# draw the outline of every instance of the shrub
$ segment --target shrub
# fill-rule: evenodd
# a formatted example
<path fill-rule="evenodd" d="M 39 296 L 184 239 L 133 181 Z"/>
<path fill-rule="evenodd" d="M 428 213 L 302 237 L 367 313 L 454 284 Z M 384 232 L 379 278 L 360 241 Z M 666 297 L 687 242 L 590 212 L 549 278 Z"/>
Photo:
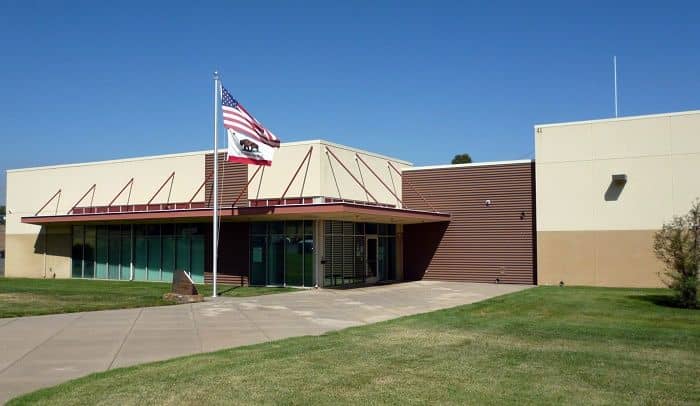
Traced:
<path fill-rule="evenodd" d="M 662 276 L 664 283 L 676 292 L 677 299 L 680 306 L 691 308 L 697 307 L 698 285 L 698 269 L 700 265 L 700 199 L 694 202 L 689 212 L 682 216 L 676 216 L 669 222 L 664 224 L 661 230 L 654 235 L 654 250 L 656 255 L 664 264 L 666 269 Z"/>

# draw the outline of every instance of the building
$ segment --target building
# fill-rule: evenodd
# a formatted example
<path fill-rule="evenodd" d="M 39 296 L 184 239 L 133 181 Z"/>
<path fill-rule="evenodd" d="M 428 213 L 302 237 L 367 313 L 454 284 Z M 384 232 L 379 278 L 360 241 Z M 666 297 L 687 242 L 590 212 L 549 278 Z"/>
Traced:
<path fill-rule="evenodd" d="M 581 285 L 642 287 L 662 286 L 658 273 L 663 270 L 652 251 L 653 234 L 674 216 L 687 213 L 693 201 L 700 196 L 700 111 L 676 113 L 535 126 L 538 282 L 544 284 L 568 283 Z"/>
<path fill-rule="evenodd" d="M 661 266 L 651 252 L 651 237 L 672 215 L 684 213 L 700 192 L 697 174 L 700 168 L 700 111 L 659 115 L 535 126 L 536 160 L 416 167 L 405 161 L 320 140 L 282 144 L 272 167 L 257 167 L 225 162 L 223 152 L 219 161 L 221 231 L 219 245 L 219 281 L 238 284 L 336 287 L 378 282 L 422 279 L 527 284 L 578 284 L 608 286 L 658 286 Z M 177 268 L 189 271 L 197 283 L 211 280 L 212 152 L 198 152 L 78 164 L 11 170 L 7 174 L 7 276 L 169 281 Z"/>

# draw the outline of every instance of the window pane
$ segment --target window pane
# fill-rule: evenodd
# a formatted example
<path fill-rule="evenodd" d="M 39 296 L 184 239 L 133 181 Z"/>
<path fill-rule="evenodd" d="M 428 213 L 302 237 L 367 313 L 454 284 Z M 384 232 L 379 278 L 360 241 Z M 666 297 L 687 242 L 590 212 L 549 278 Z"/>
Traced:
<path fill-rule="evenodd" d="M 267 248 L 266 244 L 267 240 L 265 236 L 253 236 L 251 239 L 251 251 L 250 256 L 251 260 L 250 273 L 250 284 L 260 286 L 267 284 L 266 279 Z"/>
<path fill-rule="evenodd" d="M 303 233 L 303 222 L 301 221 L 287 221 L 286 223 L 285 221 L 286 230 L 286 234 L 287 236 L 291 236 L 302 235 Z"/>
<path fill-rule="evenodd" d="M 387 261 L 387 276 L 389 280 L 396 280 L 396 238 L 387 238 L 387 248 L 385 256 Z"/>
<path fill-rule="evenodd" d="M 161 279 L 160 269 L 161 263 L 161 241 L 159 235 L 148 235 L 147 239 L 148 245 L 148 260 L 147 264 L 148 274 L 148 280 L 155 281 L 160 281 Z"/>
<path fill-rule="evenodd" d="M 204 237 L 203 235 L 194 235 L 191 239 L 191 277 L 194 283 L 204 283 L 204 262 L 205 258 Z"/>
<path fill-rule="evenodd" d="M 377 234 L 377 224 L 375 223 L 366 223 L 365 228 L 366 235 L 367 234 Z"/>
<path fill-rule="evenodd" d="M 388 233 L 388 229 L 387 224 L 379 224 L 377 225 L 378 231 L 377 233 L 380 235 L 385 235 Z"/>
<path fill-rule="evenodd" d="M 108 258 L 108 229 L 104 226 L 97 226 L 96 243 L 96 261 L 95 278 L 102 279 L 107 279 L 108 273 L 107 274 Z"/>
<path fill-rule="evenodd" d="M 308 221 L 304 221 L 304 234 L 309 235 L 313 235 L 314 233 L 313 229 L 314 227 L 314 222 L 310 220 L 306 220 Z"/>
<path fill-rule="evenodd" d="M 266 235 L 267 231 L 267 223 L 263 222 L 253 222 L 255 223 L 251 223 L 251 234 L 260 235 Z"/>
<path fill-rule="evenodd" d="M 120 279 L 125 280 L 129 280 L 130 278 L 131 246 L 131 225 L 123 225 L 121 229 L 121 261 Z"/>
<path fill-rule="evenodd" d="M 84 226 L 73 226 L 72 260 L 72 278 L 81 278 L 83 270 L 83 256 L 84 234 Z"/>
<path fill-rule="evenodd" d="M 176 270 L 183 270 L 189 273 L 193 272 L 191 269 L 190 258 L 190 236 L 178 236 L 176 240 Z"/>
<path fill-rule="evenodd" d="M 109 238 L 108 247 L 108 279 L 119 279 L 119 267 L 121 260 L 121 234 L 120 225 L 108 226 L 108 233 Z"/>
<path fill-rule="evenodd" d="M 351 283 L 360 283 L 364 281 L 365 273 L 365 236 L 354 236 L 355 242 L 354 265 L 353 277 Z"/>
<path fill-rule="evenodd" d="M 175 270 L 176 248 L 176 238 L 171 234 L 169 235 L 163 235 L 162 242 L 162 279 L 165 281 L 171 282 Z"/>
<path fill-rule="evenodd" d="M 271 235 L 269 239 L 268 273 L 267 283 L 273 285 L 282 285 L 284 282 L 284 248 L 285 240 L 283 235 Z"/>
<path fill-rule="evenodd" d="M 312 235 L 305 236 L 303 241 L 304 257 L 304 286 L 315 286 L 314 258 L 314 241 Z"/>
<path fill-rule="evenodd" d="M 355 234 L 358 235 L 364 235 L 365 233 L 365 224 L 363 223 L 355 223 Z"/>
<path fill-rule="evenodd" d="M 269 229 L 269 233 L 272 234 L 283 234 L 284 230 L 283 228 L 284 224 L 283 222 L 270 222 L 269 224 L 268 222 Z"/>
<path fill-rule="evenodd" d="M 96 230 L 94 226 L 85 226 L 85 244 L 83 254 L 84 252 L 84 278 L 93 278 L 94 276 L 95 261 L 96 239 Z"/>
<path fill-rule="evenodd" d="M 147 250 L 147 243 L 144 225 L 133 225 L 134 235 L 134 252 L 133 256 L 134 260 L 134 280 L 146 280 Z"/>
<path fill-rule="evenodd" d="M 303 239 L 299 236 L 287 236 L 285 239 L 286 243 L 285 264 L 285 269 L 286 273 L 285 278 L 287 285 L 296 286 L 303 286 Z"/>
<path fill-rule="evenodd" d="M 332 261 L 333 257 L 332 253 L 333 241 L 334 237 L 327 233 L 324 236 L 324 245 L 323 262 L 322 266 L 323 268 L 324 286 L 333 286 Z"/>

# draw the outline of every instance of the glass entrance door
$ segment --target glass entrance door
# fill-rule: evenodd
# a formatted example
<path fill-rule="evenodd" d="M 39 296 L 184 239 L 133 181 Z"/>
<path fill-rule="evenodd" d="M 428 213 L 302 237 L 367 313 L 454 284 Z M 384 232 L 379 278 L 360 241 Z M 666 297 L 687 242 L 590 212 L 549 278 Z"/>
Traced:
<path fill-rule="evenodd" d="M 378 279 L 377 267 L 378 263 L 377 250 L 377 241 L 378 241 L 376 236 L 367 236 L 366 241 L 366 251 L 365 249 L 366 257 L 366 283 L 375 283 Z"/>

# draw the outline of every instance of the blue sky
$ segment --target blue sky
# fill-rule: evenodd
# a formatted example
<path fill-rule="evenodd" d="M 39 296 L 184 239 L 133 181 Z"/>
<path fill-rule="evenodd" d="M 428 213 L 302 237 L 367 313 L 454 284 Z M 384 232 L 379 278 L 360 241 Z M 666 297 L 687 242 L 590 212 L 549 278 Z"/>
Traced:
<path fill-rule="evenodd" d="M 198 150 L 211 148 L 212 108 L 211 71 L 220 69 L 226 87 L 284 141 L 322 138 L 424 164 L 448 163 L 455 153 L 469 152 L 477 162 L 533 157 L 533 124 L 612 117 L 613 113 L 612 56 L 617 54 L 621 116 L 700 109 L 700 6 L 695 2 L 586 2 L 573 6 L 562 3 L 510 2 L 342 2 L 202 2 L 202 6 L 189 2 L 101 2 L 5 1 L 0 6 L 0 171 L 12 168 Z M 0 203 L 5 200 L 5 173 L 0 181 Z"/>

